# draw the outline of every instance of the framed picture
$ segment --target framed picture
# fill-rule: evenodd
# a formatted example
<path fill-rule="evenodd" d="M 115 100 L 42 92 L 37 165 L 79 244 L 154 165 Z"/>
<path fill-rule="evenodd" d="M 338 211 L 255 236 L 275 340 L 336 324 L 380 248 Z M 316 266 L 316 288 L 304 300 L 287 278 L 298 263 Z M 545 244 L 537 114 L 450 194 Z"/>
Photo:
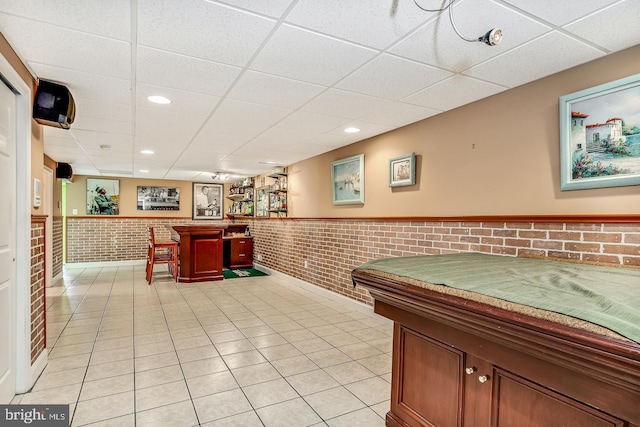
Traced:
<path fill-rule="evenodd" d="M 389 159 L 389 186 L 392 187 L 409 186 L 415 184 L 415 153 L 411 153 Z"/>
<path fill-rule="evenodd" d="M 86 182 L 87 186 L 86 193 L 87 191 L 87 215 L 119 215 L 119 180 L 107 179 L 101 179 L 87 178 Z"/>
<path fill-rule="evenodd" d="M 223 201 L 223 184 L 197 183 L 193 183 L 193 213 L 192 217 L 194 220 L 199 219 L 223 219 L 222 207 Z"/>
<path fill-rule="evenodd" d="M 137 210 L 179 210 L 179 195 L 180 189 L 176 187 L 165 187 L 143 186 L 137 186 Z"/>
<path fill-rule="evenodd" d="M 632 76 L 560 97 L 560 135 L 561 191 L 570 190 L 635 185 L 640 184 L 640 110 L 637 103 L 640 98 L 640 74 Z"/>
<path fill-rule="evenodd" d="M 255 200 L 256 205 L 255 216 L 258 217 L 269 217 L 269 206 L 270 186 L 263 186 L 256 189 L 256 193 Z"/>
<path fill-rule="evenodd" d="M 356 204 L 364 204 L 364 154 L 354 156 L 332 162 L 332 172 L 331 176 L 332 182 L 332 192 L 333 204 L 337 205 Z"/>

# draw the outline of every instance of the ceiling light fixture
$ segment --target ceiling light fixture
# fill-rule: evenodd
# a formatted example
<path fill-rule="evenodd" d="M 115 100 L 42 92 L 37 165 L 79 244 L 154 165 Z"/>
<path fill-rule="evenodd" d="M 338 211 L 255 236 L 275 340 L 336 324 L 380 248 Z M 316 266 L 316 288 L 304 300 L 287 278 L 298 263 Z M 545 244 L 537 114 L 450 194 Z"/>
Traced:
<path fill-rule="evenodd" d="M 456 34 L 463 40 L 469 42 L 481 42 L 491 46 L 499 44 L 502 39 L 502 30 L 495 28 L 488 31 L 482 36 L 475 38 L 470 38 L 466 37 L 460 32 L 456 26 L 453 18 L 452 7 L 453 3 L 457 0 L 449 0 L 445 6 L 439 9 L 428 9 L 424 8 L 418 4 L 417 0 L 413 0 L 417 7 L 426 12 L 442 12 L 448 9 L 449 20 Z"/>
<path fill-rule="evenodd" d="M 140 153 L 143 154 L 149 155 L 154 154 L 154 151 L 153 150 L 145 149 L 143 150 L 141 150 Z"/>
<path fill-rule="evenodd" d="M 147 173 L 150 171 L 145 169 L 140 169 L 139 172 L 143 173 Z"/>
<path fill-rule="evenodd" d="M 150 102 L 158 104 L 170 104 L 171 102 L 171 100 L 163 96 L 155 95 L 151 96 L 148 96 L 147 98 Z"/>
<path fill-rule="evenodd" d="M 216 172 L 211 176 L 212 180 L 225 181 L 229 179 L 229 175 L 221 172 Z"/>
<path fill-rule="evenodd" d="M 360 129 L 355 127 L 349 127 L 344 129 L 344 132 L 349 133 L 356 133 L 360 131 Z"/>

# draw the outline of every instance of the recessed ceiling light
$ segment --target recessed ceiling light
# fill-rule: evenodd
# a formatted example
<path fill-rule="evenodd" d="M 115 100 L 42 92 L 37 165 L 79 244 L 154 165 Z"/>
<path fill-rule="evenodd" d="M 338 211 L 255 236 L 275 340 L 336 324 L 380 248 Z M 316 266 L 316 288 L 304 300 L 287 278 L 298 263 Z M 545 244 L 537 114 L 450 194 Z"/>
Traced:
<path fill-rule="evenodd" d="M 154 151 L 147 149 L 143 150 L 141 150 L 140 153 L 149 155 L 154 154 Z"/>
<path fill-rule="evenodd" d="M 139 169 L 139 172 L 144 173 L 148 173 L 149 171 L 145 169 L 141 169 L 140 171 Z"/>
<path fill-rule="evenodd" d="M 355 127 L 349 127 L 344 129 L 344 132 L 349 133 L 356 133 L 360 131 L 360 129 Z"/>
<path fill-rule="evenodd" d="M 268 165 L 276 164 L 276 162 L 274 161 L 260 161 L 259 164 L 270 164 Z"/>
<path fill-rule="evenodd" d="M 150 102 L 158 104 L 167 104 L 171 103 L 171 100 L 163 96 L 155 95 L 151 96 L 147 96 L 149 97 L 147 98 Z"/>

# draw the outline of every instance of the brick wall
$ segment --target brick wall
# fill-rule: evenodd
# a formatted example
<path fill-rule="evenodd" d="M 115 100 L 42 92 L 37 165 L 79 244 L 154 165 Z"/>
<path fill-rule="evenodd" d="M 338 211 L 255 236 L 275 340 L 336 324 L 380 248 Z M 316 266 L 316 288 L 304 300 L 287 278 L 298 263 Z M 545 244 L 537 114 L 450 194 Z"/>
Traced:
<path fill-rule="evenodd" d="M 51 267 L 52 269 L 52 277 L 56 276 L 62 272 L 63 258 L 62 260 L 63 251 L 62 253 L 63 230 L 63 218 L 54 216 L 52 223 L 52 246 L 53 252 L 52 256 L 53 262 Z"/>
<path fill-rule="evenodd" d="M 256 262 L 270 268 L 366 303 L 372 304 L 372 299 L 364 289 L 353 289 L 350 276 L 351 270 L 364 262 L 383 257 L 454 253 L 471 251 L 510 256 L 532 256 L 600 263 L 608 265 L 640 267 L 640 224 L 633 223 L 513 222 L 416 221 L 412 220 L 298 219 L 247 220 L 254 237 L 254 256 Z M 85 218 L 68 218 L 69 247 L 68 262 L 81 262 L 144 259 L 146 255 L 146 225 L 157 227 L 158 238 L 168 238 L 169 234 L 165 226 L 171 224 L 224 224 L 220 222 L 193 221 L 189 219 Z"/>
<path fill-rule="evenodd" d="M 221 225 L 221 221 L 194 221 L 190 219 L 145 218 L 95 217 L 67 217 L 67 244 L 66 263 L 138 260 L 145 260 L 147 253 L 147 242 L 146 227 L 154 227 L 156 240 L 170 239 L 169 225 L 206 224 Z"/>
<path fill-rule="evenodd" d="M 31 316 L 31 363 L 35 361 L 45 348 L 46 344 L 45 327 L 45 224 L 46 217 L 37 217 L 33 216 L 31 224 L 31 290 L 30 294 Z"/>

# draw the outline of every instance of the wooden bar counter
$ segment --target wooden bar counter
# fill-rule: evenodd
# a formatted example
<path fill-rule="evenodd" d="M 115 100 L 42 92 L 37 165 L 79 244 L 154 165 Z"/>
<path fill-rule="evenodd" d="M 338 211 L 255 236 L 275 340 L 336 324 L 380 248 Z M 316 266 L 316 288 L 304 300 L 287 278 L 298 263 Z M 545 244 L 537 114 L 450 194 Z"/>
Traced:
<path fill-rule="evenodd" d="M 223 236 L 227 226 L 198 225 L 170 226 L 172 239 L 179 242 L 179 269 L 178 282 L 195 282 L 221 280 L 223 279 Z"/>

